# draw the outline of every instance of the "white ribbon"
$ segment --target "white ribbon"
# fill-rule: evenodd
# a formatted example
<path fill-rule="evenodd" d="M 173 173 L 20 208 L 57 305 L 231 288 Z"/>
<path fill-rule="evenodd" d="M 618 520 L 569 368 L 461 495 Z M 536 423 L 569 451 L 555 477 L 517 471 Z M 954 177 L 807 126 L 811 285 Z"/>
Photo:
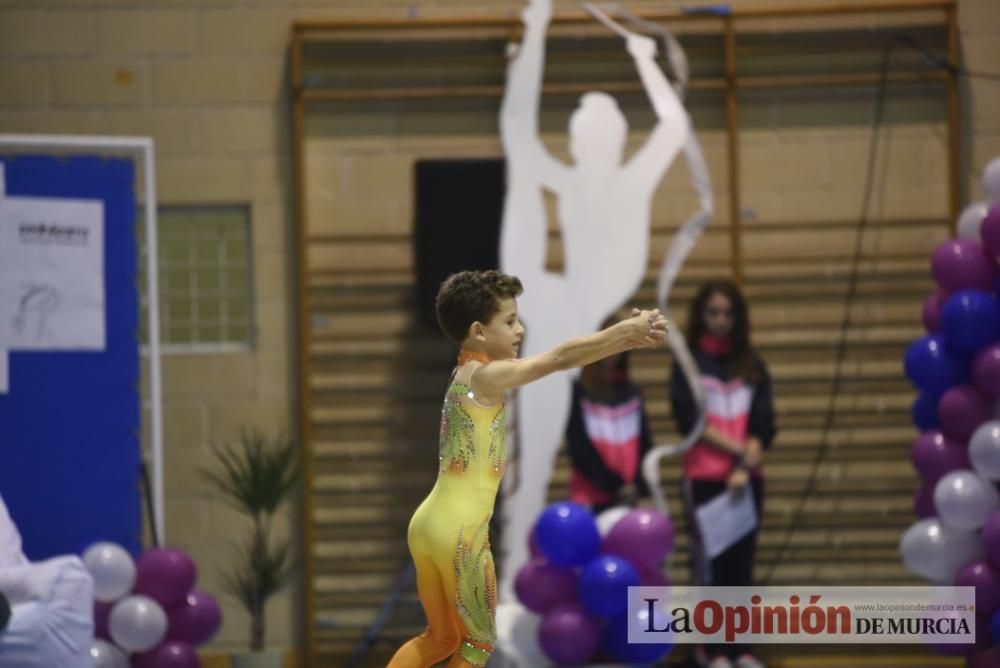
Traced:
<path fill-rule="evenodd" d="M 662 263 L 657 285 L 657 302 L 664 315 L 673 323 L 669 306 L 669 296 L 685 260 L 710 222 L 714 212 L 711 180 L 700 144 L 693 130 L 689 134 L 683 149 L 692 185 L 698 196 L 699 208 L 676 233 Z M 661 485 L 660 462 L 665 457 L 683 454 L 700 439 L 706 424 L 703 390 L 699 372 L 684 337 L 676 327 L 672 326 L 668 334 L 669 344 L 694 396 L 698 418 L 693 429 L 678 443 L 668 443 L 657 445 L 646 454 L 642 463 L 642 473 L 650 489 L 657 508 L 669 517 L 667 500 Z M 616 4 L 581 3 L 583 7 L 597 20 L 617 34 L 627 39 L 632 33 L 608 15 L 613 15 L 641 31 L 657 35 L 661 40 L 674 77 L 674 87 L 681 100 L 689 78 L 689 70 L 686 56 L 678 41 L 669 31 L 660 25 L 635 16 Z"/>

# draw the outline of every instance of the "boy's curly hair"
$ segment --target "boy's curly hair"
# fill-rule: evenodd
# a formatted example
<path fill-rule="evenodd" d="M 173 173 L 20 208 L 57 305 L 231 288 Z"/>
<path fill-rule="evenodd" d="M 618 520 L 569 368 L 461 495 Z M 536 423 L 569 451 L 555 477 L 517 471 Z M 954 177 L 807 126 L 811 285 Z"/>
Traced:
<path fill-rule="evenodd" d="M 451 339 L 460 344 L 468 335 L 470 326 L 477 321 L 486 324 L 498 312 L 501 299 L 519 297 L 523 291 L 522 282 L 517 278 L 495 270 L 485 271 L 463 271 L 451 275 L 442 284 L 436 296 L 436 310 L 438 322 L 443 332 Z"/>

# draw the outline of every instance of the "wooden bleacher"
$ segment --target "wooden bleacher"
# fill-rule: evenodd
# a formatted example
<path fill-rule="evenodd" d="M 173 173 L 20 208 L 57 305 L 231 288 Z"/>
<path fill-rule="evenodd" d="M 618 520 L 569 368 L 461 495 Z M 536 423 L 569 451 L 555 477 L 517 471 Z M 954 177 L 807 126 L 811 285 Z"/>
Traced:
<path fill-rule="evenodd" d="M 412 306 L 412 278 L 406 273 L 346 271 L 317 274 L 310 291 L 318 321 L 327 316 L 331 325 L 318 327 L 311 338 L 311 370 L 314 470 L 314 549 L 318 574 L 314 584 L 323 656 L 336 664 L 348 656 L 392 588 L 406 560 L 405 529 L 409 516 L 433 483 L 440 397 L 453 360 L 454 347 L 433 331 L 416 324 Z M 901 565 L 897 549 L 900 533 L 914 520 L 911 501 L 917 480 L 908 456 L 914 432 L 909 418 L 913 392 L 901 373 L 905 345 L 920 333 L 919 313 L 922 297 L 931 289 L 927 257 L 946 231 L 943 220 L 908 221 L 914 231 L 907 253 L 895 246 L 890 258 L 867 256 L 863 259 L 828 452 L 818 468 L 817 482 L 783 560 L 774 573 L 772 584 L 897 585 L 917 582 Z M 843 316 L 848 257 L 782 266 L 780 257 L 748 262 L 745 288 L 751 305 L 756 343 L 774 375 L 779 438 L 767 458 L 767 499 L 757 572 L 766 573 L 784 541 L 785 531 L 811 470 L 830 399 L 835 349 Z M 643 350 L 632 355 L 633 376 L 647 396 L 652 428 L 658 440 L 676 438 L 666 393 L 669 353 Z M 424 619 L 411 593 L 397 610 L 366 665 L 379 665 L 402 639 L 419 631 Z M 665 461 L 663 472 L 679 536 L 669 575 L 676 582 L 687 582 L 687 541 L 676 493 L 679 471 L 676 461 Z M 682 315 L 698 281 L 715 269 L 694 267 L 683 274 L 673 307 Z M 562 454 L 551 486 L 550 497 L 564 498 L 568 479 L 567 459 Z M 653 299 L 653 270 L 633 302 L 648 303 Z"/>

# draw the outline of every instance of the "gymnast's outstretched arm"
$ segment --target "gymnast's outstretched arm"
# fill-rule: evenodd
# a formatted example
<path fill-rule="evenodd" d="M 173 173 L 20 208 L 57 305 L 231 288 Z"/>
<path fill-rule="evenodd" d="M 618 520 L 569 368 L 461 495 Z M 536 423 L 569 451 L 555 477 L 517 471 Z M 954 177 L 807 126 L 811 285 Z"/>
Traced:
<path fill-rule="evenodd" d="M 475 370 L 470 379 L 473 391 L 487 399 L 499 398 L 505 392 L 534 381 L 555 372 L 584 366 L 614 354 L 637 348 L 658 346 L 665 343 L 668 324 L 658 310 L 646 311 L 634 310 L 632 317 L 596 333 L 570 339 L 549 351 L 523 359 L 496 360 Z"/>

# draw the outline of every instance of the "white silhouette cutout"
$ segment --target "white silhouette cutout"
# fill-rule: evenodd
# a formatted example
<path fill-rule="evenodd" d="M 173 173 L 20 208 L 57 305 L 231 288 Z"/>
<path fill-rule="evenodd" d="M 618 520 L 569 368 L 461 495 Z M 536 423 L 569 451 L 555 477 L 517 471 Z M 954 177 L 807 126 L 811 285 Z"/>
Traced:
<path fill-rule="evenodd" d="M 690 134 L 688 114 L 655 59 L 656 45 L 652 39 L 620 29 L 659 121 L 642 147 L 626 162 L 623 157 L 629 126 L 613 97 L 599 92 L 585 93 L 569 122 L 571 164 L 562 163 L 548 152 L 537 133 L 546 33 L 551 16 L 551 0 L 532 0 L 522 14 L 525 26 L 523 40 L 510 61 L 500 120 L 501 136 L 508 164 L 507 187 L 500 250 L 502 271 L 520 277 L 527 288 L 518 305 L 528 330 L 522 352 L 526 357 L 552 348 L 567 338 L 596 330 L 604 319 L 624 304 L 640 285 L 648 264 L 650 218 L 653 193 Z M 569 373 L 558 373 L 519 389 L 516 406 L 519 453 L 504 505 L 503 561 L 500 587 L 501 599 L 512 600 L 515 570 L 528 559 L 527 536 L 544 503 L 547 487 L 569 411 L 571 380 Z M 558 197 L 558 219 L 564 247 L 564 274 L 546 271 L 547 227 L 543 191 L 548 189 Z"/>

